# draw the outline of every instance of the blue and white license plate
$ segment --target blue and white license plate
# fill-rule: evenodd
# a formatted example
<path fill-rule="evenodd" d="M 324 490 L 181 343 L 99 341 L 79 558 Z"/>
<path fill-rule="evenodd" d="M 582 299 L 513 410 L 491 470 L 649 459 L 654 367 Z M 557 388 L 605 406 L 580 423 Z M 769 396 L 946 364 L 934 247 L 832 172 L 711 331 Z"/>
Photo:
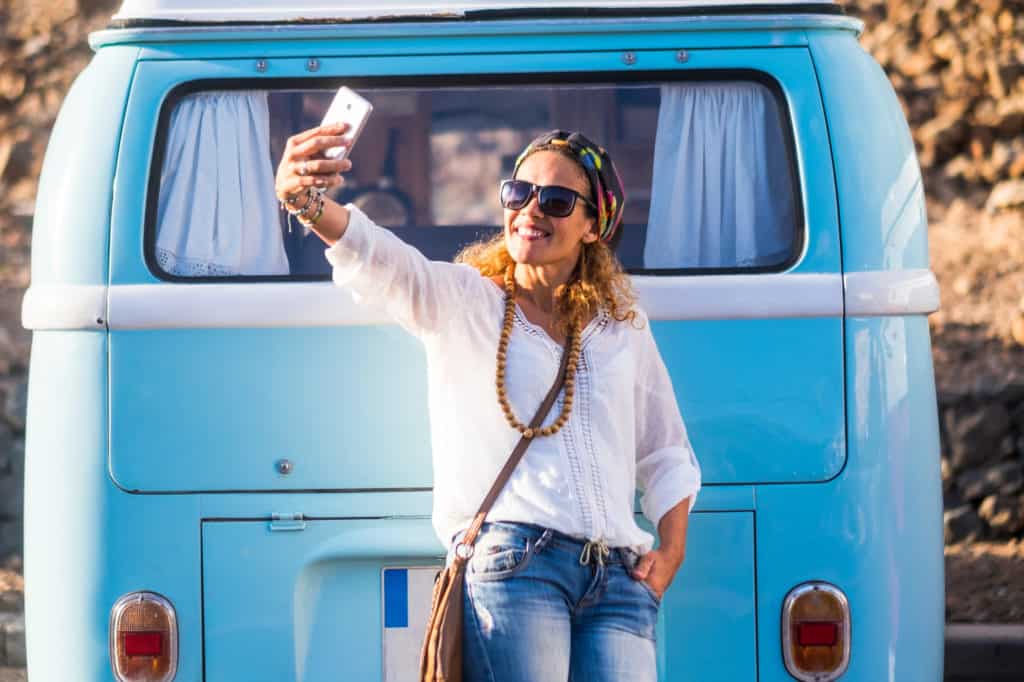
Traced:
<path fill-rule="evenodd" d="M 432 593 L 436 577 L 444 566 L 386 567 L 382 569 L 383 647 L 383 682 L 414 682 L 418 679 L 420 651 L 431 607 Z"/>

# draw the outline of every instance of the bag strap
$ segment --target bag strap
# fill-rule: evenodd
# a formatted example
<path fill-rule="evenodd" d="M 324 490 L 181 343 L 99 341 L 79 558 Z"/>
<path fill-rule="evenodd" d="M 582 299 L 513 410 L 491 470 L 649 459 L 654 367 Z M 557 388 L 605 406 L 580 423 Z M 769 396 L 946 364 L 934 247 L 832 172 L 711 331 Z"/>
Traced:
<path fill-rule="evenodd" d="M 523 435 L 518 442 L 500 473 L 485 498 L 466 533 L 459 544 L 471 547 L 474 543 L 487 515 L 501 491 L 508 481 L 514 469 L 522 458 L 532 439 Z M 562 354 L 560 365 L 555 380 L 530 423 L 529 428 L 536 430 L 543 422 L 555 401 L 564 383 L 567 371 L 571 345 L 573 340 L 571 335 L 566 341 Z M 456 557 L 466 559 L 468 557 L 461 557 L 456 550 Z"/>

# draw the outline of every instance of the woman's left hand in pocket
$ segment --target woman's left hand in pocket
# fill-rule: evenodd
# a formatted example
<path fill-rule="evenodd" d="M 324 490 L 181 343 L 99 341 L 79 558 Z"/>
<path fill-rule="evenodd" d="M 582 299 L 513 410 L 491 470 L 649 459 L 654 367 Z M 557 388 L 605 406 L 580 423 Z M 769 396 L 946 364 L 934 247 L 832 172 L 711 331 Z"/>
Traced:
<path fill-rule="evenodd" d="M 674 578 L 683 561 L 683 555 L 678 552 L 671 552 L 660 548 L 653 549 L 639 558 L 631 572 L 632 578 L 644 581 L 658 596 L 662 597 Z"/>

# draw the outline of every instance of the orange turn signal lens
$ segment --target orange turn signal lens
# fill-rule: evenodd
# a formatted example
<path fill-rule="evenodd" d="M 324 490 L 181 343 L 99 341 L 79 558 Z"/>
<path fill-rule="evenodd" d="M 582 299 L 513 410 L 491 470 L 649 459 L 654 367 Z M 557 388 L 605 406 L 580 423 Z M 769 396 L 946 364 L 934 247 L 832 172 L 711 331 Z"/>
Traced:
<path fill-rule="evenodd" d="M 790 674 L 803 682 L 827 682 L 838 679 L 849 666 L 851 625 L 848 601 L 842 591 L 829 583 L 814 581 L 799 585 L 789 592 L 784 602 L 782 617 L 782 635 L 785 665 Z"/>
<path fill-rule="evenodd" d="M 175 612 L 170 602 L 160 595 L 150 592 L 135 592 L 122 596 L 112 608 L 109 628 L 110 656 L 115 678 L 119 682 L 171 682 L 176 672 L 178 652 L 178 636 Z"/>

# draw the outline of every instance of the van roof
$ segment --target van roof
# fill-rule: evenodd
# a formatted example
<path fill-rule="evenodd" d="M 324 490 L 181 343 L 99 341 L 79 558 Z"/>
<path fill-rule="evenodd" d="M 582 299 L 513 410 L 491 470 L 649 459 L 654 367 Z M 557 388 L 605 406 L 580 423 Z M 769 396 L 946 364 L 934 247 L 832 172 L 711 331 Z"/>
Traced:
<path fill-rule="evenodd" d="M 367 0 L 297 0 L 290 2 L 279 0 L 124 0 L 120 9 L 111 19 L 118 23 L 178 22 L 189 23 L 359 21 L 421 17 L 444 19 L 464 19 L 506 14 L 519 15 L 533 13 L 549 15 L 553 13 L 587 11 L 711 13 L 748 13 L 843 12 L 837 0 L 810 2 L 806 0 L 619 0 L 615 2 L 597 2 L 581 0 L 529 0 L 518 2 L 503 0 L 391 0 L 384 2 L 372 2 Z"/>

